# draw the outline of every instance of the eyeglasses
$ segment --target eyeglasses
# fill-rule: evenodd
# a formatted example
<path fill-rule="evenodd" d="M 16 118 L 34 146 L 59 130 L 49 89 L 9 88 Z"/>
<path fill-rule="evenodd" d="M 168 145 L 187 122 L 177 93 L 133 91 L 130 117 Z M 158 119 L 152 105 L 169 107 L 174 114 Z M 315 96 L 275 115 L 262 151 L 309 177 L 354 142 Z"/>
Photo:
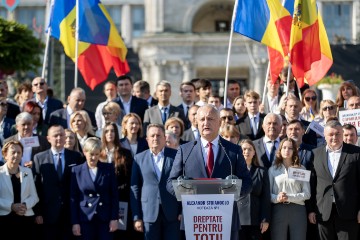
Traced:
<path fill-rule="evenodd" d="M 225 116 L 221 117 L 222 120 L 229 119 L 227 120 L 232 121 L 234 118 L 231 116 Z"/>
<path fill-rule="evenodd" d="M 314 101 L 318 98 L 315 96 L 311 96 L 313 97 L 305 97 L 305 99 L 308 103 L 310 100 Z"/>
<path fill-rule="evenodd" d="M 5 102 L 0 102 L 0 106 L 5 107 L 7 107 L 9 105 Z"/>
<path fill-rule="evenodd" d="M 329 111 L 334 109 L 334 106 L 325 106 L 327 107 L 323 107 L 322 110 L 325 111 Z"/>
<path fill-rule="evenodd" d="M 44 82 L 40 82 L 38 83 L 34 83 L 33 86 L 37 87 L 38 85 L 42 86 L 46 83 Z"/>

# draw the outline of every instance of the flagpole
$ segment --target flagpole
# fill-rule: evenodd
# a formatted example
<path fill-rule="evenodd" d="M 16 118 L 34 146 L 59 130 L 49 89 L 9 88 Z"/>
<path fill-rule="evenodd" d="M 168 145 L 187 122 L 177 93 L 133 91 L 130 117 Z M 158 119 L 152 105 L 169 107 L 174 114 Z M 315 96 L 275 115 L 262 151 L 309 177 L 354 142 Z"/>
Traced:
<path fill-rule="evenodd" d="M 234 29 L 234 24 L 237 8 L 238 4 L 238 0 L 236 0 L 234 6 L 232 19 L 231 26 L 229 43 L 228 50 L 227 61 L 226 65 L 225 82 L 224 100 L 224 106 L 226 109 L 227 105 L 227 96 L 228 80 L 229 66 L 231 51 L 232 41 Z"/>
<path fill-rule="evenodd" d="M 286 96 L 288 96 L 289 92 L 289 88 L 290 78 L 291 68 L 291 64 L 289 60 L 288 67 L 287 82 Z"/>
<path fill-rule="evenodd" d="M 76 0 L 76 20 L 75 37 L 75 63 L 74 80 L 74 87 L 76 88 L 78 85 L 78 50 L 79 32 L 79 0 Z"/>
<path fill-rule="evenodd" d="M 46 39 L 45 51 L 44 53 L 43 66 L 42 71 L 41 78 L 45 79 L 46 83 L 48 81 L 45 78 L 45 72 L 47 60 L 48 55 L 48 51 L 49 45 L 50 35 L 51 27 L 49 27 L 47 32 Z"/>
<path fill-rule="evenodd" d="M 264 104 L 266 95 L 267 85 L 268 78 L 270 71 L 270 62 L 269 60 L 267 70 L 265 78 L 264 90 L 263 91 L 262 104 Z"/>

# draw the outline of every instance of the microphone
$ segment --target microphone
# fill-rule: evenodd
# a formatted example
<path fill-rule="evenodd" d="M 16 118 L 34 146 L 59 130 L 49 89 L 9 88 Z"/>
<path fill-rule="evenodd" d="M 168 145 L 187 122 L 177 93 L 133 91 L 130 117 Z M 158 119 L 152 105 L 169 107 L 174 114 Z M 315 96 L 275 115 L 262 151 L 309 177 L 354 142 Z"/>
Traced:
<path fill-rule="evenodd" d="M 178 177 L 178 180 L 187 180 L 191 179 L 187 177 L 185 175 L 185 165 L 190 155 L 194 148 L 197 143 L 197 141 L 196 139 L 193 143 L 192 147 L 188 154 L 187 158 L 183 162 L 182 166 L 183 170 L 183 175 Z"/>
<path fill-rule="evenodd" d="M 219 142 L 219 144 L 224 152 L 226 156 L 228 161 L 229 161 L 231 171 L 231 175 L 227 176 L 226 179 L 237 179 L 239 178 L 235 175 L 233 175 L 233 171 L 232 164 L 231 160 L 226 151 L 224 146 L 222 145 L 221 140 L 217 141 Z"/>

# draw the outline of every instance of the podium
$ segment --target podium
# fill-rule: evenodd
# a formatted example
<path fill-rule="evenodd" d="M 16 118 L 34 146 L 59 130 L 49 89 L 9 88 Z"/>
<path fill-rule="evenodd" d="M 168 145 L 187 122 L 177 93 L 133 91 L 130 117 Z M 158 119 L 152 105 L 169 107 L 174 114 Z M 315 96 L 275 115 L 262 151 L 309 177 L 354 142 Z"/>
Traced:
<path fill-rule="evenodd" d="M 188 195 L 209 194 L 234 194 L 234 200 L 237 201 L 240 199 L 240 193 L 241 189 L 242 181 L 241 179 L 179 179 L 172 181 L 173 188 L 175 192 L 177 200 L 180 201 L 182 200 L 182 195 Z"/>
<path fill-rule="evenodd" d="M 191 240 L 209 239 L 218 240 L 230 240 L 231 234 L 232 219 L 234 212 L 234 205 L 240 198 L 242 179 L 180 179 L 171 181 L 175 192 L 177 200 L 182 202 L 186 239 Z"/>

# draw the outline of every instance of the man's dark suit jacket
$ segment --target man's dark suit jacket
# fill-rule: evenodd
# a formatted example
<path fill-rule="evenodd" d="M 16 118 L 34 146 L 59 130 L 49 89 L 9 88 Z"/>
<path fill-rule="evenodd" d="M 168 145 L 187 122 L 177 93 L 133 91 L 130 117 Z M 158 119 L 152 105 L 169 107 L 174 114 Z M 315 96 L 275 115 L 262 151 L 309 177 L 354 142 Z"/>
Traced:
<path fill-rule="evenodd" d="M 140 117 L 143 122 L 144 119 L 145 112 L 149 107 L 147 101 L 143 99 L 139 98 L 135 97 L 137 96 L 132 96 L 131 102 L 130 105 L 130 112 L 135 113 Z M 118 97 L 113 100 L 113 101 L 119 104 L 120 108 L 124 111 L 124 107 L 120 97 Z"/>
<path fill-rule="evenodd" d="M 39 140 L 39 145 L 38 147 L 34 147 L 32 148 L 31 159 L 29 160 L 34 161 L 34 157 L 36 153 L 42 152 L 46 150 L 50 149 L 51 145 L 50 144 L 47 140 L 46 137 L 33 134 L 33 137 L 37 136 Z M 9 141 L 19 141 L 19 139 L 18 134 L 15 134 L 4 140 L 4 143 L 6 143 Z"/>
<path fill-rule="evenodd" d="M 249 116 L 247 115 L 241 118 L 237 121 L 237 125 L 239 126 L 240 133 L 245 135 L 249 137 L 249 139 L 254 140 L 260 139 L 261 138 L 265 135 L 264 131 L 262 127 L 264 119 L 264 116 L 265 118 L 266 114 L 261 114 L 260 112 L 259 119 L 258 130 L 256 136 L 253 135 L 253 131 L 251 125 L 251 120 Z"/>
<path fill-rule="evenodd" d="M 183 111 L 185 117 L 185 121 L 184 123 L 185 129 L 187 129 L 191 128 L 191 122 L 189 120 L 188 115 L 186 118 L 185 114 L 185 110 L 183 105 L 182 103 L 178 106 L 177 107 Z"/>
<path fill-rule="evenodd" d="M 312 170 L 313 166 L 314 159 L 314 155 L 312 151 L 315 147 L 314 146 L 303 143 L 302 143 L 299 148 L 298 151 L 299 158 L 301 165 L 302 165 L 308 170 Z"/>
<path fill-rule="evenodd" d="M 156 174 L 154 171 L 154 166 L 150 150 L 147 150 L 139 154 L 135 155 L 132 171 L 131 180 L 131 207 L 134 221 L 138 220 L 142 220 L 145 222 L 154 222 L 157 220 L 159 213 L 159 208 L 161 207 L 167 221 L 177 221 L 178 216 L 180 213 L 180 209 L 176 197 L 168 192 L 166 188 L 168 178 L 173 165 L 175 154 L 176 156 L 176 150 L 164 147 L 164 161 L 160 179 L 158 179 Z"/>
<path fill-rule="evenodd" d="M 237 203 L 238 206 L 241 225 L 248 225 L 259 226 L 262 221 L 265 220 L 265 222 L 270 222 L 270 211 L 271 207 L 270 186 L 268 173 L 266 168 L 252 165 L 250 169 L 250 173 L 252 178 L 252 189 L 251 193 L 240 199 Z"/>
<path fill-rule="evenodd" d="M 255 146 L 255 150 L 256 152 L 261 166 L 263 166 L 267 169 L 269 169 L 270 168 L 272 164 L 266 153 L 266 150 L 264 145 L 263 138 L 260 138 L 260 139 L 253 141 L 253 142 Z"/>
<path fill-rule="evenodd" d="M 310 212 L 315 212 L 318 221 L 327 221 L 329 218 L 332 210 L 333 198 L 335 198 L 335 202 L 338 214 L 341 219 L 348 220 L 352 220 L 356 221 L 358 212 L 360 208 L 360 147 L 343 143 L 342 150 L 337 170 L 333 179 L 328 167 L 328 158 L 326 150 L 326 146 L 319 147 L 313 150 L 314 156 L 314 166 L 311 178 L 311 187 Z"/>
<path fill-rule="evenodd" d="M 47 104 L 47 108 L 44 121 L 43 121 L 45 124 L 49 124 L 50 116 L 51 113 L 55 111 L 63 108 L 64 106 L 63 102 L 55 98 L 49 97 L 48 96 Z M 36 102 L 36 100 L 37 99 L 33 98 L 28 101 L 31 101 Z"/>
<path fill-rule="evenodd" d="M 60 125 L 64 127 L 64 129 L 68 128 L 67 123 L 67 112 L 66 108 L 62 108 L 55 111 L 50 114 L 49 122 L 49 126 L 58 125 Z M 90 118 L 93 129 L 96 129 L 96 121 L 94 112 L 88 111 L 90 110 L 82 109 L 87 112 Z"/>
<path fill-rule="evenodd" d="M 35 209 L 36 216 L 43 216 L 44 224 L 55 224 L 59 219 L 60 213 L 64 210 L 68 224 L 70 221 L 70 186 L 71 168 L 79 163 L 83 155 L 75 151 L 64 149 L 64 155 L 63 160 L 65 160 L 65 165 L 61 181 L 58 177 L 55 167 L 51 149 L 38 153 L 34 156 L 35 174 L 35 182 L 40 201 Z"/>
<path fill-rule="evenodd" d="M 2 123 L 3 132 L 3 136 L 4 140 L 12 135 L 11 128 L 12 130 L 12 128 L 15 124 L 15 120 L 7 117 L 5 117 Z M 5 145 L 3 144 L 5 143 L 1 142 L 1 146 Z"/>
<path fill-rule="evenodd" d="M 305 144 L 311 145 L 315 147 L 317 147 L 317 136 L 315 132 L 313 130 L 309 129 L 303 136 L 303 139 L 302 139 Z M 310 124 L 311 123 L 305 120 L 301 119 L 302 124 L 304 125 L 305 129 L 307 129 Z"/>
<path fill-rule="evenodd" d="M 242 180 L 241 196 L 243 196 L 250 193 L 252 186 L 252 180 L 244 159 L 240 146 L 234 144 L 220 137 L 219 140 L 225 149 L 230 159 L 227 158 L 221 146 L 219 146 L 219 150 L 215 160 L 213 171 L 211 176 L 208 176 L 206 170 L 202 150 L 202 145 L 199 139 L 194 146 L 194 141 L 181 145 L 178 149 L 173 166 L 167 184 L 168 191 L 175 196 L 175 193 L 172 184 L 172 180 L 176 180 L 180 176 L 182 176 L 184 171 L 186 177 L 193 178 L 219 178 L 224 179 L 231 174 L 231 167 L 232 165 L 233 174 Z M 234 203 L 234 211 L 232 223 L 232 231 L 238 231 L 240 227 L 239 215 L 237 214 L 237 207 Z M 183 220 L 181 228 L 183 229 Z"/>
<path fill-rule="evenodd" d="M 153 97 L 152 96 L 151 104 L 150 102 L 149 108 L 158 104 L 158 100 Z"/>
<path fill-rule="evenodd" d="M 158 105 L 156 105 L 146 110 L 145 113 L 143 125 L 144 132 L 146 133 L 147 126 L 150 124 L 155 124 L 153 123 L 159 124 L 163 124 L 162 119 L 161 112 Z M 177 117 L 181 119 L 183 121 L 185 121 L 185 118 L 183 110 L 176 107 L 172 105 L 170 105 L 169 112 L 167 119 L 171 118 L 172 117 Z"/>
<path fill-rule="evenodd" d="M 20 109 L 20 107 L 16 104 L 12 103 L 11 101 L 7 101 L 8 106 L 7 107 L 7 112 L 6 117 L 10 118 L 15 120 L 16 116 L 21 112 Z"/>

